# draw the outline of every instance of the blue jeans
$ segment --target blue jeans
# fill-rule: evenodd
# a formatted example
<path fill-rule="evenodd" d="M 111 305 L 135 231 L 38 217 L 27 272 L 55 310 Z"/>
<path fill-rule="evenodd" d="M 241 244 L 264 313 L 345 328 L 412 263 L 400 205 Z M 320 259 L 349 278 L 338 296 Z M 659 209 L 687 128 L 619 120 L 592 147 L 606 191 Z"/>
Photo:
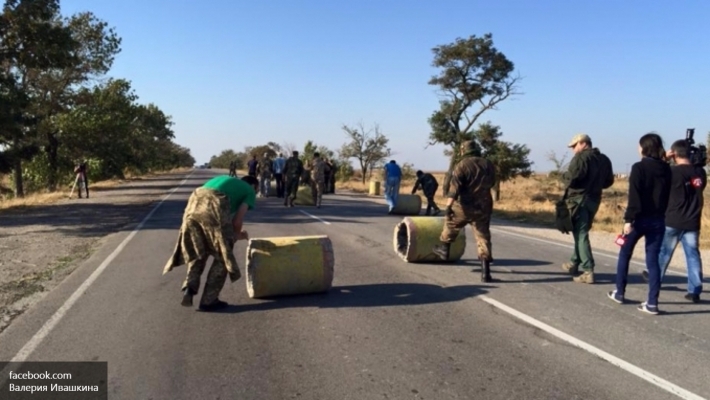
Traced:
<path fill-rule="evenodd" d="M 663 217 L 657 217 L 653 218 L 642 218 L 634 222 L 632 233 L 626 236 L 624 245 L 620 249 L 617 265 L 616 284 L 617 295 L 624 295 L 628 280 L 629 264 L 636 245 L 643 236 L 645 239 L 646 265 L 649 277 L 649 288 L 647 305 L 652 306 L 657 306 L 661 283 L 661 271 L 659 263 L 659 256 L 665 232 L 665 221 Z"/>
<path fill-rule="evenodd" d="M 699 231 L 689 231 L 666 227 L 665 234 L 659 257 L 660 273 L 660 280 L 662 281 L 669 265 L 678 242 L 680 241 L 684 250 L 686 259 L 688 280 L 688 293 L 696 295 L 700 295 L 703 289 L 702 284 L 703 275 L 702 272 L 702 263 L 700 253 L 698 247 Z"/>
<path fill-rule="evenodd" d="M 395 207 L 397 203 L 400 186 L 400 177 L 388 177 L 385 183 L 385 192 L 384 194 L 389 207 L 390 212 Z"/>

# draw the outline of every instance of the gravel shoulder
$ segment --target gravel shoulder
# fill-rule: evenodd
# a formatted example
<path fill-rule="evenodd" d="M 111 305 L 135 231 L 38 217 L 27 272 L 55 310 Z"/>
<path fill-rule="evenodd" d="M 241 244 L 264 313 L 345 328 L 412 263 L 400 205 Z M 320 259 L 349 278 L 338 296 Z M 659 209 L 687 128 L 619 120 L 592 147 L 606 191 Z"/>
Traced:
<path fill-rule="evenodd" d="M 52 204 L 17 210 L 0 211 L 0 333 L 8 326 L 12 320 L 34 304 L 55 287 L 105 242 L 110 235 L 120 232 L 143 218 L 155 203 L 161 199 L 168 191 L 178 185 L 189 172 L 177 172 L 157 175 L 106 188 L 90 188 L 90 199 L 77 199 L 75 193 L 72 199 L 65 199 Z"/>

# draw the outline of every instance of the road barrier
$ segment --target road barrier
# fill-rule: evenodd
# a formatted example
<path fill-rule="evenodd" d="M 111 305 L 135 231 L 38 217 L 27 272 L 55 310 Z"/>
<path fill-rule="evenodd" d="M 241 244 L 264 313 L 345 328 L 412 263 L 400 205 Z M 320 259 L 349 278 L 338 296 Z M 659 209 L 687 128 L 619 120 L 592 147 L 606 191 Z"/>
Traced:
<path fill-rule="evenodd" d="M 246 277 L 247 291 L 250 298 L 257 298 L 301 294 L 319 293 L 328 291 L 332 286 L 334 271 L 334 253 L 331 241 L 328 236 L 316 236 L 284 237 L 259 238 L 250 239 L 246 251 Z"/>
<path fill-rule="evenodd" d="M 415 193 L 414 195 L 408 194 L 399 194 L 397 201 L 397 203 L 392 211 L 393 214 L 402 215 L 419 215 L 421 211 L 422 203 L 421 197 Z"/>
<path fill-rule="evenodd" d="M 395 252 L 406 262 L 445 262 L 432 252 L 434 246 L 440 244 L 440 236 L 444 226 L 445 217 L 440 217 L 419 216 L 417 217 L 406 217 L 399 223 L 395 226 L 393 242 Z M 450 252 L 448 261 L 455 261 L 460 259 L 464 255 L 466 244 L 466 240 L 465 229 L 461 229 L 459 234 L 455 241 L 450 248 Z"/>

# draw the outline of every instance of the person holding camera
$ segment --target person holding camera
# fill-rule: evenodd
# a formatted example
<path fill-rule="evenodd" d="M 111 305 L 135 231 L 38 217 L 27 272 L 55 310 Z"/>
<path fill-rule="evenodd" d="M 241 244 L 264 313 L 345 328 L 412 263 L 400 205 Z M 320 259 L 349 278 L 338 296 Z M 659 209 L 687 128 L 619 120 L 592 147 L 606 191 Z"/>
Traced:
<path fill-rule="evenodd" d="M 639 153 L 643 158 L 632 166 L 629 178 L 628 200 L 624 218 L 623 234 L 621 242 L 617 242 L 620 246 L 616 277 L 616 289 L 607 294 L 610 299 L 620 304 L 625 302 L 625 291 L 628 281 L 629 264 L 638 241 L 644 236 L 645 241 L 646 265 L 649 272 L 649 287 L 647 300 L 637 307 L 640 311 L 655 315 L 659 313 L 658 302 L 660 287 L 660 275 L 659 256 L 665 232 L 665 215 L 669 200 L 672 175 L 670 166 L 665 159 L 666 154 L 661 136 L 650 132 L 639 139 Z"/>
<path fill-rule="evenodd" d="M 665 233 L 659 256 L 660 275 L 659 280 L 662 282 L 679 240 L 682 245 L 686 259 L 688 282 L 687 293 L 684 298 L 698 304 L 702 290 L 702 263 L 698 245 L 701 225 L 701 217 L 704 204 L 703 192 L 707 184 L 707 174 L 702 166 L 706 161 L 701 159 L 701 165 L 695 165 L 691 160 L 692 145 L 687 140 L 678 140 L 672 144 L 671 149 L 666 154 L 667 158 L 674 161 L 675 165 L 671 167 L 672 176 L 669 203 L 665 215 Z M 649 271 L 645 269 L 642 273 L 644 279 L 648 282 L 649 278 Z"/>

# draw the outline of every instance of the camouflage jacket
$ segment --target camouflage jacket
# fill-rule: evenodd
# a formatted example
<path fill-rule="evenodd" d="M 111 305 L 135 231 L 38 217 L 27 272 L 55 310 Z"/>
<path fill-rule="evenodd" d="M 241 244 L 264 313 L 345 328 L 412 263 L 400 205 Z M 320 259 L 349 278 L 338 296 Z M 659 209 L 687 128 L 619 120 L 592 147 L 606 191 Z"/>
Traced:
<path fill-rule="evenodd" d="M 448 197 L 456 200 L 463 206 L 470 206 L 483 201 L 492 201 L 491 190 L 495 183 L 496 177 L 495 167 L 490 160 L 480 157 L 472 156 L 468 155 L 461 159 L 454 168 L 451 175 L 451 182 L 452 190 L 448 193 Z"/>
<path fill-rule="evenodd" d="M 285 177 L 292 178 L 300 178 L 303 173 L 304 168 L 303 163 L 299 158 L 291 156 L 286 161 L 283 173 Z"/>
<path fill-rule="evenodd" d="M 567 189 L 567 198 L 572 199 L 587 196 L 594 200 L 600 200 L 602 195 L 602 190 L 608 188 L 614 184 L 614 178 L 612 164 L 608 157 L 603 154 L 596 148 L 590 148 L 582 151 L 575 155 L 570 162 L 568 171 L 563 174 L 562 179 Z"/>
<path fill-rule="evenodd" d="M 272 161 L 268 158 L 264 158 L 259 163 L 257 169 L 259 175 L 263 178 L 270 178 L 273 172 L 272 163 Z"/>
<path fill-rule="evenodd" d="M 438 187 L 438 183 L 436 179 L 431 173 L 426 173 L 416 180 L 412 193 L 413 195 L 417 190 L 421 189 L 425 195 L 431 195 L 435 194 Z"/>
<path fill-rule="evenodd" d="M 325 180 L 325 169 L 326 165 L 322 158 L 314 158 L 311 163 L 310 174 L 313 181 L 317 182 L 321 182 Z"/>

